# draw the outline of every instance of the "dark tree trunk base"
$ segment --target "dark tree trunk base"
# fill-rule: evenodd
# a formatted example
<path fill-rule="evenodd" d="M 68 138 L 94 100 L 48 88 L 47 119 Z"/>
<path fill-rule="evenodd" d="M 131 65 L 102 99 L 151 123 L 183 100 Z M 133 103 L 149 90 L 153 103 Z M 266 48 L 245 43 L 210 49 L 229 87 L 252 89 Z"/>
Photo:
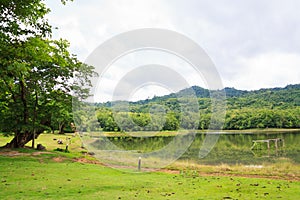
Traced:
<path fill-rule="evenodd" d="M 7 148 L 24 148 L 24 147 L 27 143 L 33 139 L 33 134 L 29 132 L 25 132 L 27 133 L 20 133 L 16 134 L 14 138 L 8 143 L 4 146 L 2 147 Z M 40 134 L 36 134 L 36 139 L 37 137 Z"/>

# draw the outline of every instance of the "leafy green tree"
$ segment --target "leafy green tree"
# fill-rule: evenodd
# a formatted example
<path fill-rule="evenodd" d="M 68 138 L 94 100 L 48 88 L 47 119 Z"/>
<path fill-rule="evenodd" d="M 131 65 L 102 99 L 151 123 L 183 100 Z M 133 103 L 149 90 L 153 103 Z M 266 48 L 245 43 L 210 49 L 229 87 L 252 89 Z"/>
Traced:
<path fill-rule="evenodd" d="M 168 112 L 166 116 L 166 120 L 164 125 L 163 130 L 170 130 L 170 131 L 174 130 L 178 130 L 179 128 L 179 122 L 177 118 L 176 117 L 176 113 L 172 112 Z"/>
<path fill-rule="evenodd" d="M 99 108 L 96 113 L 99 124 L 102 129 L 102 130 L 107 131 L 119 131 L 120 129 L 117 124 L 114 120 L 112 111 L 110 109 L 106 108 Z"/>
<path fill-rule="evenodd" d="M 22 147 L 31 140 L 35 138 L 45 130 L 52 126 L 54 118 L 61 122 L 67 117 L 69 109 L 62 110 L 62 107 L 70 106 L 71 93 L 81 94 L 81 97 L 87 97 L 89 90 L 76 83 L 72 82 L 74 72 L 80 80 L 89 82 L 88 77 L 94 75 L 93 68 L 82 63 L 73 55 L 68 52 L 69 43 L 64 40 L 51 40 L 51 28 L 44 16 L 50 11 L 41 0 L 8 1 L 4 0 L 0 5 L 1 16 L 0 29 L 0 95 L 1 101 L 0 126 L 0 130 L 15 136 L 6 146 L 12 148 Z"/>

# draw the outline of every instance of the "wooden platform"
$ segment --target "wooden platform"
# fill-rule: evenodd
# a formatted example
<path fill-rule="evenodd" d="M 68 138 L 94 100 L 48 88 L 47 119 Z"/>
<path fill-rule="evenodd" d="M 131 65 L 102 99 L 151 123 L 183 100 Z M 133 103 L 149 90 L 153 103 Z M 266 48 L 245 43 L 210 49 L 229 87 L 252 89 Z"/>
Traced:
<path fill-rule="evenodd" d="M 255 155 L 257 154 L 252 151 L 254 150 L 256 151 L 261 150 L 259 151 L 267 150 L 267 157 L 271 156 L 270 155 L 270 151 L 272 150 L 274 151 L 275 149 L 275 153 L 277 156 L 281 153 L 282 153 L 285 146 L 284 139 L 280 138 L 273 138 L 275 139 L 258 140 L 253 140 L 252 142 L 253 144 L 251 148 L 251 150 Z M 271 148 L 271 144 L 274 143 L 274 148 Z M 264 144 L 265 145 L 266 143 L 266 148 L 265 148 Z"/>

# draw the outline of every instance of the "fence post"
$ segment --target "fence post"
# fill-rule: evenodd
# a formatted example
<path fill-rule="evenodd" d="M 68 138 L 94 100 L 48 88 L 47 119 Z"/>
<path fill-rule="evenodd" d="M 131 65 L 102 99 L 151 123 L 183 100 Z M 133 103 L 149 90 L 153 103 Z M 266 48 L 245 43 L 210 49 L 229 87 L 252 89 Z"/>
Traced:
<path fill-rule="evenodd" d="M 139 157 L 138 160 L 138 171 L 141 171 L 141 157 Z"/>

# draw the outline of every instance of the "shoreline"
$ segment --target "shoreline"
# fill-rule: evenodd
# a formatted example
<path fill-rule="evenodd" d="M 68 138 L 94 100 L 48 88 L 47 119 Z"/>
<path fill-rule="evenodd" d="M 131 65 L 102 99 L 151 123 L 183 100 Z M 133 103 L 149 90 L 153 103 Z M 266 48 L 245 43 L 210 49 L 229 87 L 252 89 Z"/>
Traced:
<path fill-rule="evenodd" d="M 93 133 L 98 136 L 111 137 L 130 137 L 128 136 L 135 137 L 145 137 L 166 136 L 171 136 L 182 135 L 187 134 L 191 132 L 191 130 L 180 130 L 176 131 L 156 131 L 158 132 L 152 131 L 136 131 L 128 133 L 124 132 L 110 132 L 102 131 L 96 132 L 91 132 L 90 135 L 93 135 Z M 296 128 L 290 129 L 269 128 L 267 129 L 256 129 L 236 130 L 196 130 L 196 134 L 208 134 L 206 133 L 215 134 L 270 134 L 287 133 L 300 132 L 300 129 L 294 129 Z M 82 134 L 85 136 L 86 132 Z"/>

